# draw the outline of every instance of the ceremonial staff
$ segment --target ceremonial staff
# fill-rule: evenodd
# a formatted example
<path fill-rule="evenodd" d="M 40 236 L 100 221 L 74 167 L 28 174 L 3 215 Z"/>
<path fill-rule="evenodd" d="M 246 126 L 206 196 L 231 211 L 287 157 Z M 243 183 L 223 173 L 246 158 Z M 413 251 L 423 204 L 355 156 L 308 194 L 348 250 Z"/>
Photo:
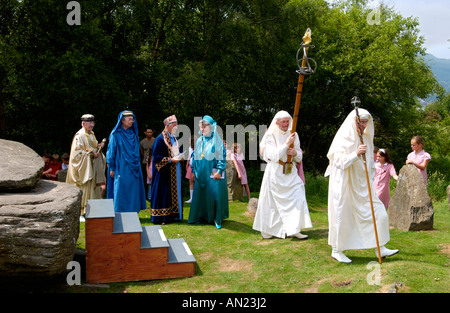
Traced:
<path fill-rule="evenodd" d="M 314 48 L 314 46 L 310 45 L 311 41 L 311 31 L 308 27 L 303 37 L 303 42 L 301 46 L 297 52 L 297 56 L 296 56 L 299 69 L 297 72 L 299 74 L 297 90 L 294 112 L 293 116 L 293 120 L 291 133 L 295 133 L 296 129 L 300 104 L 304 78 L 305 75 L 309 75 L 315 72 L 316 65 L 315 61 L 307 56 L 309 48 Z M 290 174 L 292 170 L 293 165 L 291 160 L 292 156 L 288 155 L 287 161 L 286 163 L 282 162 L 284 174 Z M 302 49 L 303 51 L 303 56 L 301 64 L 300 66 L 299 54 Z M 313 70 L 309 63 L 310 59 L 314 63 L 315 67 Z M 290 148 L 294 147 L 293 143 Z"/>
<path fill-rule="evenodd" d="M 106 138 L 103 138 L 102 143 L 104 143 L 105 144 L 107 140 Z M 102 149 L 102 147 L 100 147 L 97 152 L 98 153 L 100 153 Z"/>
<path fill-rule="evenodd" d="M 373 205 L 372 195 L 370 185 L 365 153 L 362 154 L 362 155 L 366 178 L 369 196 L 370 203 L 373 222 L 374 228 L 375 237 L 376 241 L 378 257 L 380 265 L 382 263 L 381 258 L 380 248 L 379 244 L 378 237 L 376 222 Z M 358 110 L 358 106 L 361 102 L 358 97 L 354 96 L 350 102 L 354 105 L 356 114 L 356 126 L 360 140 L 360 145 L 364 145 L 362 133 L 361 128 L 361 124 L 359 115 Z"/>

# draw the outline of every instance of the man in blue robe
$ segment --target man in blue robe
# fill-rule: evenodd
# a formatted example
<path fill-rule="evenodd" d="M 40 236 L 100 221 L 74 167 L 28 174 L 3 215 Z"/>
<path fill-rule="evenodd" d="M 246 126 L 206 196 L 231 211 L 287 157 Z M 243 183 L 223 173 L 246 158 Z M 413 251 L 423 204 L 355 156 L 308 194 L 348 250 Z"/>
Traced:
<path fill-rule="evenodd" d="M 198 223 L 205 221 L 208 223 L 214 223 L 217 229 L 222 228 L 222 221 L 229 217 L 228 197 L 226 173 L 226 151 L 222 140 L 217 131 L 217 122 L 206 114 L 200 122 L 200 133 L 202 136 L 198 138 L 195 147 L 192 167 L 192 171 L 195 175 L 194 190 L 190 210 L 188 223 Z"/>
<path fill-rule="evenodd" d="M 109 175 L 111 179 L 108 179 L 108 198 L 113 198 L 115 212 L 138 212 L 147 208 L 140 161 L 138 129 L 135 114 L 130 111 L 123 111 L 119 114 L 117 123 L 110 135 L 106 158 L 108 165 Z"/>
<path fill-rule="evenodd" d="M 182 220 L 183 216 L 182 197 L 182 169 L 179 161 L 183 160 L 183 156 L 177 138 L 173 135 L 177 128 L 177 120 L 174 114 L 164 120 L 164 129 L 160 135 L 155 139 L 152 149 L 153 157 L 152 172 L 151 195 L 151 222 L 164 224 L 172 221 Z"/>

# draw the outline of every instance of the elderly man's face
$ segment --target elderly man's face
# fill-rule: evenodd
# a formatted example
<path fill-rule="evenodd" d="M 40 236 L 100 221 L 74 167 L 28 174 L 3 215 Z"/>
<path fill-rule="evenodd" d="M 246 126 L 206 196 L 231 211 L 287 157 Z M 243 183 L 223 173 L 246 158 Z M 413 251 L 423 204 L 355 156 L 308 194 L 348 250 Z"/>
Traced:
<path fill-rule="evenodd" d="M 280 129 L 280 130 L 284 131 L 284 132 L 288 130 L 290 120 L 291 119 L 287 117 L 285 118 L 279 119 L 276 123 Z"/>
<path fill-rule="evenodd" d="M 178 123 L 176 122 L 173 122 L 169 123 L 166 127 L 168 132 L 172 134 L 173 135 L 174 135 L 177 129 L 177 127 Z"/>
<path fill-rule="evenodd" d="M 86 132 L 88 132 L 92 131 L 95 125 L 95 122 L 93 121 L 84 121 L 83 120 L 82 125 Z"/>
<path fill-rule="evenodd" d="M 368 122 L 368 119 L 361 119 L 360 121 L 360 125 L 361 127 L 360 128 L 363 133 L 366 127 Z"/>
<path fill-rule="evenodd" d="M 123 128 L 127 129 L 131 127 L 132 127 L 132 126 L 134 122 L 134 117 L 132 116 L 126 116 L 121 119 L 121 123 Z"/>

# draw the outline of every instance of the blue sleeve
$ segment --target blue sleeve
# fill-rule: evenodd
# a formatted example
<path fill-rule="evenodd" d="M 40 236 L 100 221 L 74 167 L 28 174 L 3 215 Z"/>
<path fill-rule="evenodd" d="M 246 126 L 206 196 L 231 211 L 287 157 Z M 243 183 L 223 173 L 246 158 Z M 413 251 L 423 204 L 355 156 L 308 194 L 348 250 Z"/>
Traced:
<path fill-rule="evenodd" d="M 112 135 L 111 137 L 110 135 L 108 147 L 106 155 L 106 161 L 108 165 L 110 171 L 115 171 L 116 169 L 116 161 L 115 163 L 116 155 L 117 143 L 114 135 Z"/>
<path fill-rule="evenodd" d="M 221 174 L 225 170 L 226 166 L 226 150 L 224 146 L 222 146 L 223 155 L 222 156 L 222 160 L 217 160 L 217 165 L 218 173 Z"/>
<path fill-rule="evenodd" d="M 164 141 L 163 137 L 162 136 L 158 136 L 155 141 L 153 145 L 153 163 L 154 163 L 157 170 L 160 171 L 166 167 L 166 165 L 172 163 L 169 154 L 168 148 Z"/>

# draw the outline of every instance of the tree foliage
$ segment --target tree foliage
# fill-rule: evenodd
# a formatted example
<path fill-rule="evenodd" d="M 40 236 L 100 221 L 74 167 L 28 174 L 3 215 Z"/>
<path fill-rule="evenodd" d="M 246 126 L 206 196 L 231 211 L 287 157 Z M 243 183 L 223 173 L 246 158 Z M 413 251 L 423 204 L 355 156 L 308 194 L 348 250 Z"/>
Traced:
<path fill-rule="evenodd" d="M 222 125 L 267 125 L 277 110 L 293 111 L 298 77 L 296 55 L 306 28 L 311 28 L 314 48 L 309 53 L 318 63 L 317 72 L 305 79 L 298 126 L 302 147 L 306 152 L 305 169 L 322 171 L 327 164 L 326 153 L 335 132 L 351 109 L 350 100 L 356 93 L 361 99 L 363 107 L 369 110 L 376 119 L 376 145 L 392 149 L 394 158 L 404 159 L 409 148 L 409 138 L 416 134 L 422 114 L 418 99 L 441 90 L 423 59 L 425 52 L 423 38 L 419 37 L 418 19 L 402 17 L 386 5 L 381 7 L 379 25 L 370 25 L 366 20 L 372 10 L 365 1 L 338 1 L 332 5 L 323 0 L 117 0 L 81 1 L 81 26 L 70 26 L 66 23 L 67 1 L 55 0 L 4 0 L 1 5 L 0 26 L 0 127 L 4 108 L 3 137 L 23 142 L 40 153 L 46 150 L 62 152 L 69 150 L 72 136 L 80 126 L 80 116 L 85 113 L 95 114 L 97 122 L 95 130 L 98 138 L 107 137 L 117 121 L 118 112 L 127 108 L 136 112 L 139 128 L 151 127 L 157 132 L 161 130 L 163 117 L 176 113 L 180 123 L 193 127 L 194 117 L 210 114 Z"/>

